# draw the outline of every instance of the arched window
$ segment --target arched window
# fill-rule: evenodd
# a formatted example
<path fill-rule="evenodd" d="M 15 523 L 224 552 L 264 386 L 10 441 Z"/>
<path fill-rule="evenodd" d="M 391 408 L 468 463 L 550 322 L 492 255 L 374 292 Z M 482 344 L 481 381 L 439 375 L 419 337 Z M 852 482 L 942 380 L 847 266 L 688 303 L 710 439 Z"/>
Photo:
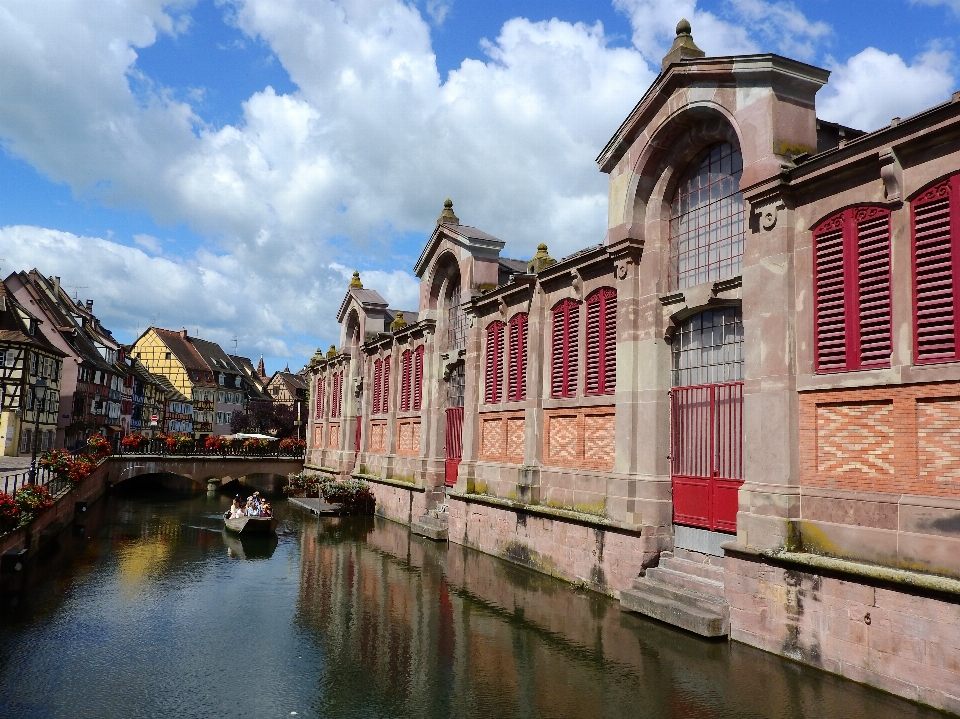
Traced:
<path fill-rule="evenodd" d="M 463 349 L 466 345 L 466 332 L 467 328 L 466 315 L 461 303 L 461 281 L 459 273 L 455 273 L 449 280 L 446 299 L 447 325 L 448 340 L 452 349 Z"/>
<path fill-rule="evenodd" d="M 585 394 L 590 395 L 611 394 L 615 392 L 616 372 L 616 289 L 604 287 L 593 292 L 586 299 L 586 353 Z"/>
<path fill-rule="evenodd" d="M 556 304 L 552 311 L 551 397 L 572 397 L 576 395 L 578 358 L 579 303 L 575 300 L 567 298 Z"/>
<path fill-rule="evenodd" d="M 681 176 L 671 203 L 669 236 L 670 254 L 670 286 L 674 289 L 682 289 L 708 282 L 734 277 L 740 274 L 745 237 L 744 206 L 740 185 L 742 170 L 742 158 L 739 150 L 729 143 L 723 142 L 706 148 L 688 165 Z"/>
<path fill-rule="evenodd" d="M 960 175 L 955 175 L 925 190 L 911 202 L 913 239 L 913 276 L 915 303 L 914 355 L 916 363 L 946 362 L 960 359 L 959 327 L 960 317 Z"/>
<path fill-rule="evenodd" d="M 508 378 L 507 401 L 523 401 L 526 397 L 527 344 L 528 328 L 528 313 L 519 313 L 510 318 L 508 333 L 509 340 L 508 359 Z"/>
<path fill-rule="evenodd" d="M 485 400 L 487 404 L 499 403 L 502 399 L 503 352 L 504 346 L 504 336 L 505 324 L 498 320 L 489 324 L 486 329 L 485 368 Z"/>
<path fill-rule="evenodd" d="M 890 366 L 891 341 L 890 262 L 890 212 L 883 207 L 856 207 L 837 213 L 818 225 L 813 233 L 814 255 L 814 301 L 816 369 L 820 372 L 843 371 Z"/>

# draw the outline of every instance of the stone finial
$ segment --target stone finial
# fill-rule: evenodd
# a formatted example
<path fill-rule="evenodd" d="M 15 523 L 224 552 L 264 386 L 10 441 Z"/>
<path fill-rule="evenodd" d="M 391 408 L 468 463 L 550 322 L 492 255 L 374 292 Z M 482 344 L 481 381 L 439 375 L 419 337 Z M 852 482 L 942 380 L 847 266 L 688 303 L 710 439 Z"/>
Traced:
<path fill-rule="evenodd" d="M 537 252 L 531 261 L 527 265 L 528 274 L 536 274 L 557 262 L 548 255 L 548 248 L 546 244 L 542 243 L 537 246 Z"/>
<path fill-rule="evenodd" d="M 315 365 L 324 358 L 324 355 L 322 349 L 318 347 L 310 361 L 310 365 Z"/>
<path fill-rule="evenodd" d="M 446 224 L 459 225 L 459 218 L 453 213 L 453 201 L 448 197 L 444 202 L 444 208 L 440 216 L 437 221 L 437 224 Z"/>
<path fill-rule="evenodd" d="M 705 53 L 697 46 L 693 40 L 691 32 L 692 29 L 690 23 L 685 19 L 681 19 L 676 28 L 676 37 L 669 51 L 664 57 L 662 61 L 662 71 L 664 71 L 672 64 L 685 59 L 705 57 Z"/>
<path fill-rule="evenodd" d="M 331 345 L 329 349 L 326 354 L 326 356 L 328 359 L 336 356 L 337 352 L 335 345 L 331 344 Z"/>
<path fill-rule="evenodd" d="M 402 311 L 398 311 L 394 320 L 390 325 L 390 331 L 395 333 L 403 329 L 408 326 L 408 324 L 405 319 Z"/>
<path fill-rule="evenodd" d="M 362 283 L 360 279 L 360 275 L 359 271 L 354 271 L 352 278 L 348 286 L 352 289 L 363 289 Z"/>

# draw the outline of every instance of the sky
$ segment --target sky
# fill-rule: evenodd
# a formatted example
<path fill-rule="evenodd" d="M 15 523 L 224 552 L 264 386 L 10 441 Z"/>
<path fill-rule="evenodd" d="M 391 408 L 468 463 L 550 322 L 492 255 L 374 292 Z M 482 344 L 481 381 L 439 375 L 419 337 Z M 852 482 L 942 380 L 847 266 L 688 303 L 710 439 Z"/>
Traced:
<path fill-rule="evenodd" d="M 959 86 L 960 0 L 787 1 L 753 0 L 520 0 L 0 0 L 0 276 L 36 267 L 82 299 L 94 299 L 94 311 L 119 340 L 129 342 L 150 325 L 179 329 L 219 343 L 228 351 L 266 360 L 268 371 L 302 366 L 318 347 L 325 348 L 339 339 L 335 316 L 354 269 L 395 308 L 416 310 L 419 285 L 411 270 L 448 196 L 460 220 L 505 240 L 504 256 L 528 259 L 542 241 L 556 258 L 601 241 L 605 233 L 606 179 L 594 159 L 655 77 L 681 16 L 692 22 L 694 40 L 709 56 L 774 51 L 831 70 L 831 80 L 817 95 L 817 117 L 869 131 L 948 99 Z"/>

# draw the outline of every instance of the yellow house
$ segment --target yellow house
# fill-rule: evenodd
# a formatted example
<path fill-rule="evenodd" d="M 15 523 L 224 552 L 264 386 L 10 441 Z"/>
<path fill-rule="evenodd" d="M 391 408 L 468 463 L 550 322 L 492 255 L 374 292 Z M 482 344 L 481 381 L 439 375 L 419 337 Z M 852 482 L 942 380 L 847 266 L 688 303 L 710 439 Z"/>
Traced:
<path fill-rule="evenodd" d="M 173 331 L 160 328 L 150 327 L 135 342 L 132 349 L 134 358 L 139 359 L 151 373 L 165 376 L 175 388 L 193 401 L 193 424 L 194 436 L 200 437 L 213 432 L 214 412 L 217 387 L 213 371 L 199 354 L 185 330 Z"/>

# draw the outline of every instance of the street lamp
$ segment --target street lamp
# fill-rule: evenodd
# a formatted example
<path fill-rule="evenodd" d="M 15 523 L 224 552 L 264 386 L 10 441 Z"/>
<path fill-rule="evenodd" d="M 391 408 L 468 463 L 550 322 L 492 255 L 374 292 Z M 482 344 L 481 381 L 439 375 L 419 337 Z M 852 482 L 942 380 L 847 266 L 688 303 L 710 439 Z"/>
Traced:
<path fill-rule="evenodd" d="M 36 382 L 33 389 L 34 401 L 35 425 L 32 446 L 32 451 L 30 477 L 30 483 L 34 484 L 36 480 L 36 459 L 39 447 L 39 433 L 40 415 L 44 400 L 47 386 L 46 382 L 43 378 L 39 378 Z"/>

